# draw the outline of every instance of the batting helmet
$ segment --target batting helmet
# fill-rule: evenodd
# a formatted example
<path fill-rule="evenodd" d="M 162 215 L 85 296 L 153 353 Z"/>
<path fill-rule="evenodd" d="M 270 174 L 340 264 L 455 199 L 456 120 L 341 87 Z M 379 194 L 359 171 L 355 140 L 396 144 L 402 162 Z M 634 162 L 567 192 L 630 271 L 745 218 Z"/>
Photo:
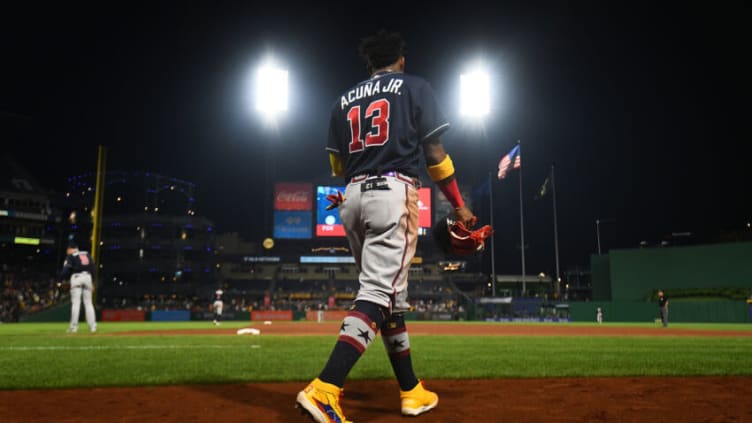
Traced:
<path fill-rule="evenodd" d="M 493 230 L 490 225 L 486 225 L 476 230 L 470 230 L 466 228 L 464 224 L 449 217 L 447 217 L 439 220 L 432 230 L 434 238 L 444 253 L 464 256 L 471 255 L 477 252 L 483 251 L 485 246 L 485 239 L 493 234 Z"/>

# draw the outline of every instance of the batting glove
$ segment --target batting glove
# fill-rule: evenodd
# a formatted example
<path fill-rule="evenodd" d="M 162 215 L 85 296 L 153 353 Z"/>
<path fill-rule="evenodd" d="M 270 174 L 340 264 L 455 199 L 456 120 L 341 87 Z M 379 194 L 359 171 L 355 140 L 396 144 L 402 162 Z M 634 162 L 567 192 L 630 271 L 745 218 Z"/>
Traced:
<path fill-rule="evenodd" d="M 345 201 L 345 198 L 343 194 L 342 194 L 338 189 L 336 194 L 330 194 L 326 196 L 326 199 L 332 203 L 326 207 L 327 212 L 328 211 L 338 207 Z"/>

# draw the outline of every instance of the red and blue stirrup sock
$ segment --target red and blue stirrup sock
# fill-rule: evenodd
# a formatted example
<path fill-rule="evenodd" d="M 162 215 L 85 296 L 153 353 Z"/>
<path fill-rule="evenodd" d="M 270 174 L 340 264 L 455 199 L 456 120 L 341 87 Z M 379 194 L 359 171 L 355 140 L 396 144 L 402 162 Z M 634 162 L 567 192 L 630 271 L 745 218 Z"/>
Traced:
<path fill-rule="evenodd" d="M 389 357 L 394 372 L 402 391 L 408 391 L 414 388 L 418 384 L 418 380 L 414 372 L 411 360 L 409 337 L 402 312 L 390 316 L 382 325 L 382 339 Z"/>
<path fill-rule="evenodd" d="M 319 377 L 322 381 L 342 387 L 348 374 L 359 358 L 372 343 L 375 339 L 387 313 L 383 307 L 366 301 L 356 301 L 354 306 L 345 317 L 340 328 L 340 335 L 326 364 Z"/>

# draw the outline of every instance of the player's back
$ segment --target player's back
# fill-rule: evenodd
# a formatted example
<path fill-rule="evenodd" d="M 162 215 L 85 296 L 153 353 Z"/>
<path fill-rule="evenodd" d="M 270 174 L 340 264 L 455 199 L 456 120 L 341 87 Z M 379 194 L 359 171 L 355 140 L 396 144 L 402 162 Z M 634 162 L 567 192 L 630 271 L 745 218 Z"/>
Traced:
<path fill-rule="evenodd" d="M 433 135 L 441 132 L 449 126 L 439 109 L 430 86 L 426 81 L 419 77 L 398 72 L 383 72 L 357 84 L 342 94 L 333 107 L 327 149 L 340 154 L 345 160 L 345 180 L 357 175 L 396 171 L 412 176 L 418 176 L 420 159 L 419 151 L 421 142 Z"/>
<path fill-rule="evenodd" d="M 78 251 L 68 256 L 67 261 L 68 265 L 72 268 L 72 273 L 84 272 L 85 271 L 93 274 L 94 268 L 93 262 L 90 257 L 86 251 Z"/>

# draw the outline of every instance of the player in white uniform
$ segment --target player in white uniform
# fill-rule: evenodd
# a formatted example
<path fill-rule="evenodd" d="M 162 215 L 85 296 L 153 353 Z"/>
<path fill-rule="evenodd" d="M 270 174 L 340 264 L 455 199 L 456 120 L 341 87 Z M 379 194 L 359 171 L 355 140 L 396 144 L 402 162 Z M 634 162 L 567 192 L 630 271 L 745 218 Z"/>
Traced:
<path fill-rule="evenodd" d="M 70 278 L 71 310 L 71 317 L 68 332 L 73 333 L 77 332 L 78 328 L 81 300 L 83 298 L 86 320 L 91 333 L 95 333 L 97 327 L 95 311 L 92 301 L 94 286 L 92 278 L 94 271 L 94 264 L 87 251 L 79 251 L 76 243 L 70 242 L 66 252 L 67 255 L 59 278 L 64 281 Z"/>
<path fill-rule="evenodd" d="M 213 307 L 214 311 L 214 318 L 213 322 L 216 326 L 221 324 L 221 318 L 223 310 L 223 302 L 222 298 L 223 292 L 221 289 L 215 290 Z"/>

